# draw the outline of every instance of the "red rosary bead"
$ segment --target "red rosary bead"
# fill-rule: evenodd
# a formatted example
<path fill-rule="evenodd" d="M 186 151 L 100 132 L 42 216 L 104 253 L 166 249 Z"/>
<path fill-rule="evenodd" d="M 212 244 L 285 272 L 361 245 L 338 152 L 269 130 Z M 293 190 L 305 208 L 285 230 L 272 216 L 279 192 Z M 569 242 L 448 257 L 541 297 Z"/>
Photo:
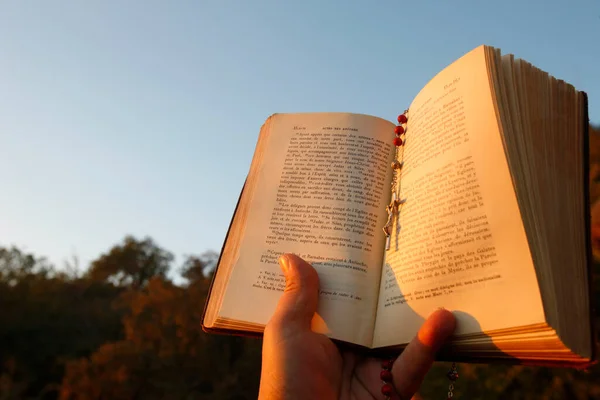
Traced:
<path fill-rule="evenodd" d="M 391 369 L 393 365 L 393 361 L 391 360 L 383 360 L 382 363 L 382 368 L 386 370 L 391 370 Z"/>
<path fill-rule="evenodd" d="M 392 373 L 388 370 L 382 370 L 380 373 L 380 377 L 382 381 L 387 382 L 391 382 L 393 377 L 392 378 Z"/>
<path fill-rule="evenodd" d="M 403 124 L 407 122 L 407 118 L 405 114 L 402 114 L 398 116 L 398 122 L 401 124 Z"/>
<path fill-rule="evenodd" d="M 405 131 L 403 127 L 399 125 L 395 127 L 395 131 L 394 129 L 396 135 L 400 135 L 404 133 Z"/>
<path fill-rule="evenodd" d="M 457 371 L 453 370 L 452 370 L 447 373 L 447 377 L 450 381 L 454 382 L 455 381 L 459 378 L 459 375 Z"/>
<path fill-rule="evenodd" d="M 382 386 L 381 391 L 384 396 L 391 396 L 393 393 L 393 388 L 391 384 L 387 383 Z"/>
<path fill-rule="evenodd" d="M 403 142 L 401 138 L 399 137 L 395 137 L 393 143 L 394 145 L 398 147 L 398 146 L 402 146 Z"/>

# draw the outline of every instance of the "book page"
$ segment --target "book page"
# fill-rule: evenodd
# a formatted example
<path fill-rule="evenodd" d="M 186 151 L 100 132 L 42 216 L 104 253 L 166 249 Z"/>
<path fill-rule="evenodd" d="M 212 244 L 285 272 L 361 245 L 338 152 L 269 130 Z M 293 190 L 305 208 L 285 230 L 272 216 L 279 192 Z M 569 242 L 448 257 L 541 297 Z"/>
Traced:
<path fill-rule="evenodd" d="M 268 140 L 257 182 L 256 195 L 253 199 L 239 251 L 219 314 L 223 318 L 266 325 L 286 284 L 277 260 L 282 253 L 295 253 L 313 264 L 320 277 L 320 296 L 318 309 L 312 328 L 333 338 L 364 345 L 371 346 L 384 246 L 383 226 L 386 218 L 385 204 L 389 199 L 390 163 L 393 158 L 393 124 L 378 118 L 362 115 L 335 113 L 313 114 L 278 114 L 273 117 Z"/>
<path fill-rule="evenodd" d="M 545 322 L 540 293 L 501 138 L 489 83 L 483 46 L 472 51 L 444 70 L 425 86 L 410 106 L 401 183 L 401 197 L 406 198 L 393 230 L 392 246 L 385 256 L 376 323 L 374 346 L 390 346 L 409 342 L 425 318 L 439 306 L 453 311 L 457 318 L 457 335 L 489 331 Z"/>

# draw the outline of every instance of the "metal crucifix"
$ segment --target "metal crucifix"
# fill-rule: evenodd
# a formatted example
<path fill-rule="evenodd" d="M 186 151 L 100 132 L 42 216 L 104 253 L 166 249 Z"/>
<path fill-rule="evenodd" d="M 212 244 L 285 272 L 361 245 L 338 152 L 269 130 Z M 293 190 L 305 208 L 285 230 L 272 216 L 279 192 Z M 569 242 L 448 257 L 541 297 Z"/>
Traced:
<path fill-rule="evenodd" d="M 390 204 L 386 206 L 386 210 L 388 214 L 388 217 L 386 223 L 383 228 L 383 230 L 386 236 L 386 250 L 389 250 L 391 245 L 391 229 L 393 225 L 393 220 L 394 216 L 398 215 L 399 206 L 405 202 L 405 200 L 398 200 L 396 192 L 392 192 L 392 198 Z"/>

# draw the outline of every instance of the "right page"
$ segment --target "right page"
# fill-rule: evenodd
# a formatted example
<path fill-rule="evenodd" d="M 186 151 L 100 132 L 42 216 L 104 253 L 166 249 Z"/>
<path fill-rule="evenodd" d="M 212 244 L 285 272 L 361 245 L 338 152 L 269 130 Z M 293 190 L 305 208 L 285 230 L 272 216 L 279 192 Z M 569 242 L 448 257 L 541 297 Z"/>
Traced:
<path fill-rule="evenodd" d="M 467 54 L 444 70 L 428 83 L 410 105 L 404 150 L 402 156 L 404 163 L 400 180 L 402 198 L 406 200 L 394 222 L 390 249 L 386 253 L 382 274 L 373 346 L 382 347 L 407 344 L 430 313 L 440 306 L 453 311 L 457 319 L 457 335 L 498 330 L 545 322 L 540 293 L 504 150 L 493 102 L 485 56 L 485 47 L 481 46 Z"/>

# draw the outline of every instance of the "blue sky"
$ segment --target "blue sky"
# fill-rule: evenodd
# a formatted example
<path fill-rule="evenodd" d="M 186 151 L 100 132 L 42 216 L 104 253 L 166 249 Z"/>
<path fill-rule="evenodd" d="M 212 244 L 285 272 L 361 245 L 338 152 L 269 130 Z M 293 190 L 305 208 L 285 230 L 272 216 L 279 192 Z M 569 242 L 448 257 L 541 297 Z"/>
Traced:
<path fill-rule="evenodd" d="M 591 120 L 600 123 L 600 1 L 576 1 L 358 1 L 127 1 L 79 2 L 55 0 L 51 2 L 1 2 L 0 8 L 0 246 L 14 244 L 59 263 L 76 253 L 84 265 L 127 235 L 150 236 L 178 256 L 220 248 L 240 189 L 247 172 L 261 123 L 274 112 L 341 111 L 366 113 L 392 119 L 409 104 L 421 87 L 441 69 L 479 44 L 488 44 L 512 53 L 589 93 Z"/>

